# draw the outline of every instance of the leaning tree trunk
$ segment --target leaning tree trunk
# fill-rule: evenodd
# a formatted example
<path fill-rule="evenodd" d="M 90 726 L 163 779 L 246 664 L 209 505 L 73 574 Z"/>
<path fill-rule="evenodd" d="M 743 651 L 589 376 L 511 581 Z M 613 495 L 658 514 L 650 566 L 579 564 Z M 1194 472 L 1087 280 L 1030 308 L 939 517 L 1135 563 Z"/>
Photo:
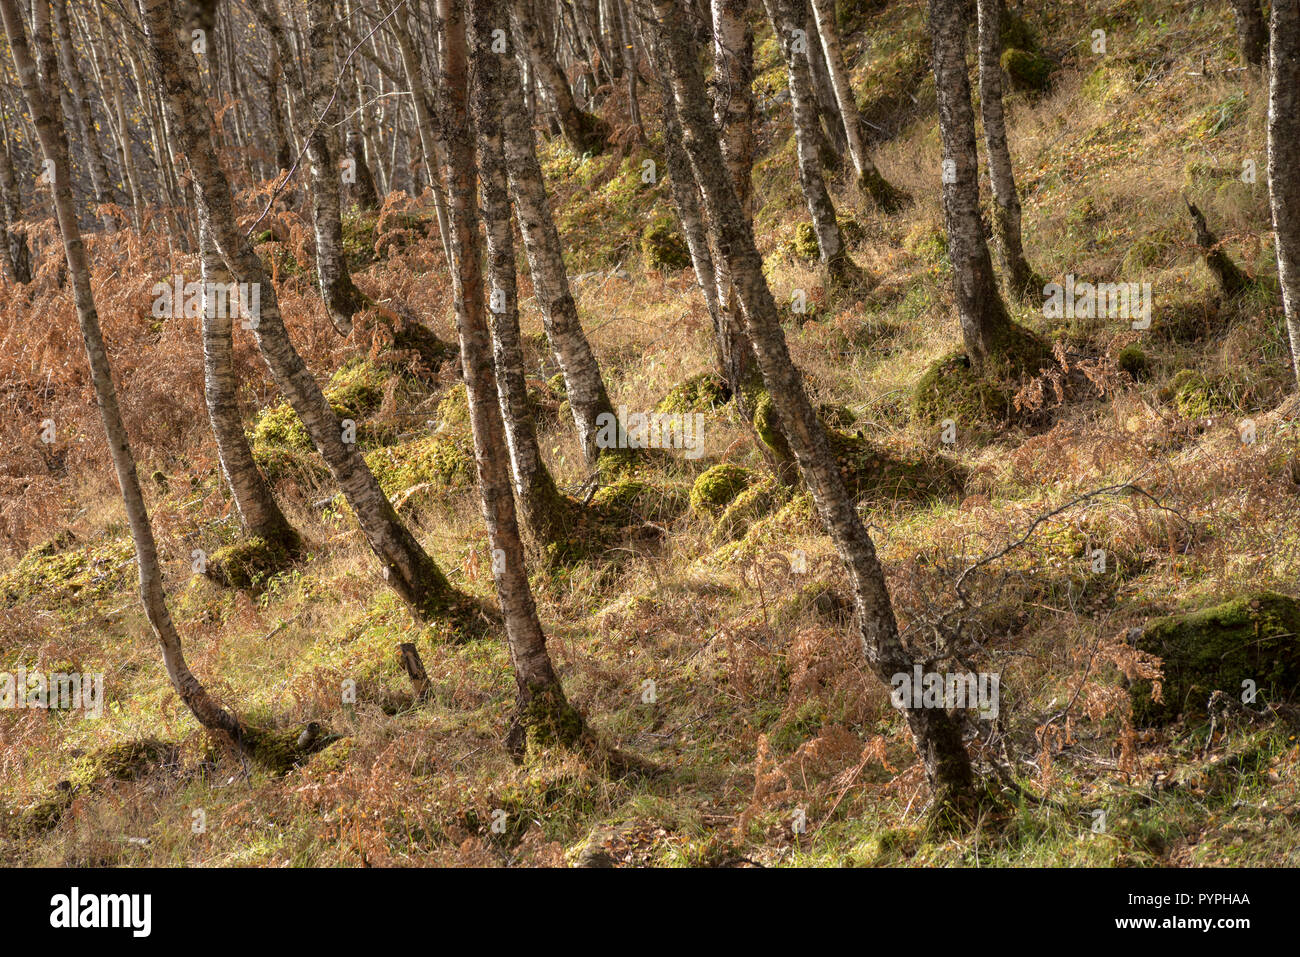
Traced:
<path fill-rule="evenodd" d="M 504 147 L 510 188 L 547 337 L 564 378 L 568 400 L 586 462 L 595 466 L 601 454 L 596 441 L 600 428 L 598 417 L 613 412 L 598 363 L 581 325 L 569 284 L 559 236 L 550 212 L 540 165 L 536 153 L 532 122 L 525 110 L 522 88 L 516 83 L 505 89 L 500 107 L 504 123 Z"/>
<path fill-rule="evenodd" d="M 835 21 L 835 0 L 812 0 L 812 7 L 830 81 L 843 125 L 850 156 L 855 169 L 858 187 L 863 194 L 869 197 L 886 213 L 897 212 L 905 204 L 902 194 L 883 177 L 869 155 L 862 137 L 862 124 L 855 97 L 850 85 Z"/>
<path fill-rule="evenodd" d="M 818 121 L 808 70 L 807 51 L 799 45 L 812 42 L 801 25 L 802 0 L 763 0 L 767 15 L 779 40 L 786 61 L 796 137 L 800 181 L 818 244 L 820 258 L 833 282 L 846 284 L 858 277 L 859 271 L 850 259 L 844 245 L 834 206 L 827 191 L 816 146 Z"/>
<path fill-rule="evenodd" d="M 966 17 L 964 0 L 929 0 L 929 16 L 943 157 L 942 200 L 960 322 L 967 355 L 976 372 L 983 368 L 987 360 L 1003 351 L 1012 325 L 997 286 L 980 214 L 977 148 L 966 60 Z"/>
<path fill-rule="evenodd" d="M 237 226 L 230 185 L 213 151 L 209 131 L 213 123 L 192 71 L 184 67 L 168 0 L 141 0 L 140 4 L 148 45 L 181 147 L 189 159 L 199 199 L 198 215 L 205 220 L 221 255 L 237 282 L 256 284 L 260 290 L 261 312 L 251 331 L 278 387 L 287 397 L 349 503 L 373 552 L 382 561 L 386 580 L 419 617 L 430 619 L 463 609 L 463 599 L 399 519 L 355 444 L 346 444 L 340 421 L 290 340 L 279 310 L 277 294 L 247 236 Z"/>
<path fill-rule="evenodd" d="M 90 268 L 72 199 L 68 147 L 55 99 L 45 95 L 28 44 L 23 20 L 15 0 L 0 0 L 0 12 L 21 85 L 45 158 L 52 163 L 54 180 L 52 188 L 57 223 L 63 242 L 80 325 L 98 405 L 123 498 L 136 555 L 143 607 L 161 647 L 164 663 L 173 687 L 203 727 L 239 742 L 241 729 L 238 721 L 209 695 L 186 664 L 179 636 L 167 608 L 155 540 L 118 401 L 91 287 Z M 39 23 L 46 0 L 36 0 L 36 16 Z"/>
<path fill-rule="evenodd" d="M 791 360 L 774 301 L 763 274 L 761 257 L 727 176 L 718 143 L 718 132 L 709 118 L 698 60 L 683 27 L 688 21 L 675 0 L 652 0 L 652 25 L 664 47 L 691 166 L 705 200 L 709 224 L 719 233 L 717 246 L 725 251 L 765 382 L 788 433 L 788 438 L 823 522 L 832 537 L 852 583 L 858 633 L 865 656 L 878 677 L 888 685 L 895 674 L 911 674 L 918 661 L 901 642 L 884 576 L 870 537 L 841 478 L 825 434 L 806 395 L 800 373 Z M 957 722 L 942 708 L 925 708 L 918 705 L 904 712 L 939 807 L 968 813 L 974 801 L 974 777 Z"/>
<path fill-rule="evenodd" d="M 538 544 L 549 545 L 561 541 L 568 533 L 561 497 L 541 457 L 527 388 L 518 314 L 517 271 L 501 121 L 501 104 L 519 83 L 517 63 L 508 52 L 492 52 L 493 32 L 506 15 L 504 0 L 475 0 L 472 11 L 475 79 L 473 95 L 474 122 L 477 133 L 490 285 L 489 308 L 496 377 L 506 440 L 525 524 Z"/>
<path fill-rule="evenodd" d="M 1010 290 L 1018 299 L 1028 299 L 1042 285 L 1024 256 L 1021 228 L 1021 206 L 1014 178 L 1007 138 L 1002 93 L 1001 42 L 1000 34 L 1004 0 L 978 0 L 979 74 L 980 102 L 994 203 L 994 231 Z"/>
<path fill-rule="evenodd" d="M 1275 231 L 1279 277 L 1294 369 L 1300 383 L 1300 0 L 1273 0 L 1271 14 L 1270 92 L 1268 114 L 1268 169 L 1273 227 Z"/>
<path fill-rule="evenodd" d="M 567 79 L 540 33 L 527 6 L 517 0 L 514 20 L 525 43 L 529 58 L 554 106 L 556 119 L 564 137 L 574 152 L 580 155 L 601 148 L 601 134 L 577 106 Z"/>
<path fill-rule="evenodd" d="M 238 404 L 238 380 L 234 365 L 232 304 L 240 301 L 237 294 L 230 294 L 234 287 L 233 278 L 217 250 L 207 224 L 200 218 L 199 235 L 204 293 L 204 314 L 202 320 L 206 405 L 217 446 L 220 465 L 246 533 L 290 552 L 296 551 L 300 537 L 284 516 L 255 462 L 247 441 Z M 214 295 L 221 286 L 227 290 L 224 304 Z M 240 318 L 246 323 L 252 318 Z"/>
<path fill-rule="evenodd" d="M 1262 69 L 1269 54 L 1269 28 L 1266 24 L 1262 8 L 1261 0 L 1229 0 L 1233 9 L 1239 43 L 1243 60 L 1249 68 L 1256 70 Z"/>
<path fill-rule="evenodd" d="M 437 15 L 446 29 L 441 67 L 448 117 L 449 190 L 454 264 L 452 274 L 457 324 L 484 518 L 494 558 L 492 567 L 517 686 L 516 709 L 510 741 L 517 751 L 525 730 L 569 744 L 576 742 L 583 729 L 582 719 L 567 701 L 551 661 L 530 588 L 515 511 L 503 423 L 492 366 L 491 340 L 485 314 L 479 243 L 475 181 L 477 171 L 467 101 L 468 70 L 464 14 L 460 0 L 436 0 Z M 490 69 L 485 58 L 510 56 L 491 52 L 491 33 L 499 19 L 490 8 L 475 10 L 478 39 L 475 49 L 481 69 Z"/>

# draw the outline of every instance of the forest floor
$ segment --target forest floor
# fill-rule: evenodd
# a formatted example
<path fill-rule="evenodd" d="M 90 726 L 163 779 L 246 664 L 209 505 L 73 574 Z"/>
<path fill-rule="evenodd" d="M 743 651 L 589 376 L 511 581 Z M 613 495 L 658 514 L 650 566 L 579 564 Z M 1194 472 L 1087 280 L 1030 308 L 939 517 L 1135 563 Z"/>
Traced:
<path fill-rule="evenodd" d="M 1127 638 L 1157 617 L 1239 601 L 1204 628 L 1260 627 L 1271 594 L 1300 595 L 1300 434 L 1270 236 L 1265 153 L 1266 86 L 1241 73 L 1228 4 L 1072 0 L 1035 13 L 1016 44 L 1051 67 L 1049 86 L 1009 95 L 1009 126 L 1030 261 L 1045 278 L 1151 283 L 1154 305 L 1149 330 L 1119 319 L 1046 319 L 1040 300 L 1012 305 L 1016 319 L 1055 344 L 1053 372 L 973 396 L 944 359 L 961 345 L 938 199 L 940 158 L 922 0 L 841 5 L 846 47 L 882 174 L 915 199 L 902 213 L 883 216 L 840 179 L 832 182 L 853 257 L 875 280 L 855 290 L 829 289 L 799 239 L 804 219 L 780 58 L 767 29 L 756 30 L 760 157 L 754 172 L 757 239 L 777 301 L 811 303 L 785 327 L 793 356 L 830 421 L 874 450 L 849 464 L 908 639 L 928 643 L 959 619 L 972 669 L 1001 675 L 998 717 L 968 722 L 971 753 L 998 800 L 967 834 L 936 834 L 925 828 L 926 782 L 904 726 L 852 637 L 843 570 L 806 497 L 762 487 L 764 463 L 747 425 L 710 388 L 711 324 L 689 268 L 650 268 L 642 234 L 671 209 L 666 184 L 642 182 L 643 161 L 659 156 L 616 123 L 606 152 L 578 158 L 557 142 L 543 154 L 581 314 L 617 406 L 701 413 L 703 454 L 643 454 L 634 479 L 598 493 L 620 528 L 575 562 L 532 566 L 539 611 L 568 694 L 604 738 L 657 764 L 660 774 L 616 779 L 574 754 L 546 751 L 517 767 L 502 745 L 514 694 L 507 653 L 499 634 L 463 640 L 415 622 L 390 590 L 314 452 L 303 445 L 246 337 L 236 336 L 254 447 L 309 548 L 299 563 L 234 590 L 191 571 L 196 548 L 212 555 L 238 535 L 206 425 L 197 320 L 151 317 L 152 283 L 198 266 L 155 233 L 91 238 L 96 292 L 162 553 L 171 605 L 194 672 L 242 718 L 293 738 L 314 721 L 329 745 L 275 772 L 216 751 L 172 691 L 135 592 L 134 560 L 48 223 L 42 271 L 31 291 L 4 290 L 0 382 L 5 453 L 0 465 L 0 670 L 105 674 L 103 717 L 29 709 L 0 712 L 0 863 L 38 865 L 1126 865 L 1300 864 L 1297 725 L 1284 675 L 1249 705 L 1152 720 L 1148 665 Z M 377 474 L 420 540 L 460 588 L 493 601 L 489 552 L 456 400 L 454 362 L 413 364 L 373 314 L 339 340 L 305 277 L 304 210 L 281 215 L 267 245 L 294 340 L 337 402 L 351 403 Z M 445 343 L 455 342 L 447 269 L 426 209 L 395 197 L 380 217 L 348 220 L 357 284 L 373 298 L 421 316 Z M 561 486 L 576 492 L 588 480 L 525 276 L 520 294 L 545 458 Z M 1227 302 L 1195 245 L 1184 197 L 1200 206 L 1229 256 L 1257 283 Z M 725 462 L 754 492 L 737 512 L 689 499 L 697 478 Z M 415 702 L 396 649 L 415 643 L 433 687 Z M 902 463 L 893 487 L 871 470 L 886 452 Z M 927 404 L 915 395 L 935 383 L 955 385 Z M 58 427 L 54 445 L 37 438 L 45 418 Z M 1092 52 L 1095 29 L 1106 30 L 1106 54 Z M 1285 628 L 1278 656 L 1298 656 Z"/>

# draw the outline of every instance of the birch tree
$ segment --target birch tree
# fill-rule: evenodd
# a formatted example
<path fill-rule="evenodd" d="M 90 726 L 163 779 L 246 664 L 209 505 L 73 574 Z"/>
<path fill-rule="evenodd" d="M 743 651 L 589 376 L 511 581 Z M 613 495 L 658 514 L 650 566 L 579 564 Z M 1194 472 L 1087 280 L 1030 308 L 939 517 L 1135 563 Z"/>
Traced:
<path fill-rule="evenodd" d="M 463 373 L 466 385 L 483 513 L 493 557 L 492 568 L 516 682 L 516 709 L 508 742 L 517 753 L 526 734 L 574 745 L 585 731 L 581 716 L 569 705 L 548 653 L 529 584 L 515 510 L 502 416 L 492 364 L 491 338 L 485 313 L 475 183 L 477 168 L 468 105 L 468 65 L 465 16 L 461 0 L 436 0 L 436 10 L 444 30 L 444 48 L 440 63 L 447 110 L 450 210 L 454 264 L 452 280 Z M 500 12 L 482 7 L 477 18 L 479 39 L 488 38 L 488 45 L 477 47 L 479 63 L 492 56 L 490 38 Z"/>
<path fill-rule="evenodd" d="M 1268 172 L 1272 219 L 1276 242 L 1278 270 L 1293 365 L 1300 383 L 1300 0 L 1273 0 L 1270 19 L 1271 42 L 1268 117 Z"/>
<path fill-rule="evenodd" d="M 1008 145 L 1002 96 L 1001 33 L 1004 0 L 978 0 L 979 74 L 980 102 L 994 205 L 993 209 L 994 231 L 1010 291 L 1018 298 L 1027 299 L 1040 290 L 1042 282 L 1027 262 L 1023 249 L 1021 229 L 1022 213 Z"/>
<path fill-rule="evenodd" d="M 851 87 L 835 21 L 835 0 L 811 0 L 817 30 L 832 88 L 835 96 L 859 190 L 886 213 L 896 212 L 905 206 L 904 196 L 884 178 L 870 157 L 862 138 L 862 124 L 855 97 Z"/>
<path fill-rule="evenodd" d="M 204 728 L 235 742 L 242 738 L 238 720 L 212 697 L 186 664 L 180 637 L 168 610 L 153 531 L 120 407 L 91 286 L 91 272 L 72 196 L 68 147 L 56 96 L 47 95 L 27 41 L 25 23 L 15 0 L 0 0 L 0 13 L 25 100 L 37 132 L 42 153 L 52 172 L 52 191 L 57 224 L 63 244 L 79 322 L 99 411 L 126 511 L 136 557 L 140 593 L 144 611 L 160 647 L 168 677 L 177 694 Z M 46 0 L 35 0 L 33 14 L 37 37 L 45 33 L 50 13 Z M 58 78 L 46 76 L 47 83 Z"/>
<path fill-rule="evenodd" d="M 250 330 L 278 388 L 286 395 L 356 516 L 368 544 L 381 563 L 384 578 L 420 618 L 433 619 L 467 611 L 465 597 L 459 594 L 399 519 L 354 442 L 350 444 L 340 422 L 315 379 L 292 344 L 281 316 L 276 291 L 247 236 L 237 228 L 229 181 L 213 153 L 208 133 L 213 121 L 198 88 L 191 60 L 188 70 L 182 58 L 169 0 L 140 0 L 148 48 L 163 90 L 174 130 L 189 160 L 199 200 L 198 210 L 233 278 L 240 283 L 256 284 L 260 291 L 260 314 Z"/>
<path fill-rule="evenodd" d="M 966 61 L 966 5 L 964 0 L 929 0 L 929 16 L 942 148 L 942 201 L 961 330 L 968 358 L 976 372 L 982 370 L 987 361 L 1006 350 L 1013 326 L 997 287 L 980 212 L 978 166 L 974 119 Z"/>
<path fill-rule="evenodd" d="M 687 19 L 676 0 L 650 0 L 647 12 L 668 66 L 676 109 L 681 122 L 685 149 L 707 209 L 707 218 L 727 259 L 766 386 L 788 433 L 787 437 L 822 521 L 834 542 L 852 585 L 857 635 L 865 658 L 876 675 L 887 685 L 896 673 L 912 674 L 918 661 L 901 640 L 882 569 L 871 538 L 856 511 L 786 344 L 775 302 L 762 272 L 762 261 L 729 180 L 718 143 L 718 132 L 708 111 L 697 55 L 685 30 Z M 974 777 L 957 722 L 943 708 L 924 708 L 917 704 L 903 711 L 940 810 L 968 818 L 974 806 Z"/>

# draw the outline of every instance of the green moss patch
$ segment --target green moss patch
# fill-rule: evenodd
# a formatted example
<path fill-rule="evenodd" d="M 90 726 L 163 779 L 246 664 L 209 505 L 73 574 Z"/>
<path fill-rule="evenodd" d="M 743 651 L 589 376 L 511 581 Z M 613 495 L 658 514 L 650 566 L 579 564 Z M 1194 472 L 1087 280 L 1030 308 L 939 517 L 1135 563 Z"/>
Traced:
<path fill-rule="evenodd" d="M 672 217 L 664 215 L 655 218 L 641 233 L 640 247 L 644 263 L 649 270 L 674 271 L 690 268 L 692 264 L 688 246 Z"/>
<path fill-rule="evenodd" d="M 97 601 L 119 593 L 134 577 L 134 546 L 129 536 L 80 547 L 69 547 L 70 535 L 36 546 L 24 555 L 13 569 L 0 579 L 0 599 L 8 606 L 27 601 L 36 601 L 53 605 Z"/>
<path fill-rule="evenodd" d="M 657 402 L 653 409 L 655 413 L 674 414 L 681 414 L 712 411 L 725 405 L 731 399 L 731 391 L 721 376 L 711 372 L 706 372 L 689 378 L 675 386 Z"/>
<path fill-rule="evenodd" d="M 918 382 L 913 395 L 913 414 L 918 423 L 928 428 L 939 426 L 945 419 L 955 422 L 959 438 L 977 437 L 1012 423 L 1030 421 L 1040 414 L 1028 410 L 1016 411 L 1012 401 L 1016 393 L 1027 380 L 1053 364 L 1048 348 L 1037 336 L 1020 327 L 1013 327 L 1013 333 L 1007 337 L 1008 346 L 1001 355 L 990 360 L 981 374 L 976 372 L 964 352 L 953 352 L 938 359 L 928 367 Z"/>
<path fill-rule="evenodd" d="M 1002 68 L 1010 79 L 1013 87 L 1018 90 L 1042 91 L 1048 88 L 1053 67 L 1051 62 L 1037 53 L 1013 47 L 1004 50 L 1001 58 Z"/>
<path fill-rule="evenodd" d="M 295 534 L 292 538 L 273 541 L 255 536 L 219 549 L 210 556 L 206 565 L 206 575 L 220 585 L 242 589 L 255 588 L 290 565 L 298 554 L 300 543 Z"/>
<path fill-rule="evenodd" d="M 1180 715 L 1192 718 L 1204 716 L 1209 696 L 1218 689 L 1239 701 L 1247 682 L 1253 682 L 1260 703 L 1278 703 L 1292 699 L 1300 682 L 1300 601 L 1268 590 L 1239 595 L 1214 606 L 1191 612 L 1155 619 L 1149 623 L 1135 643 L 1138 649 L 1163 659 L 1162 702 L 1152 701 L 1152 682 L 1136 680 L 1131 687 L 1134 719 L 1141 726 L 1159 725 Z"/>
<path fill-rule="evenodd" d="M 710 468 L 698 477 L 692 487 L 689 498 L 691 508 L 696 514 L 704 516 L 715 516 L 725 509 L 755 478 L 755 474 L 752 470 L 729 463 L 721 463 Z"/>
<path fill-rule="evenodd" d="M 380 448 L 367 453 L 366 462 L 386 495 L 394 498 L 420 485 L 429 485 L 444 489 L 471 488 L 476 480 L 476 467 L 471 437 L 462 429 L 452 429 L 398 445 Z"/>
<path fill-rule="evenodd" d="M 690 494 L 684 486 L 674 484 L 666 485 L 657 485 L 637 479 L 624 479 L 600 488 L 591 500 L 591 507 L 601 513 L 607 521 L 624 525 L 640 522 L 661 522 L 675 519 L 684 513 L 689 505 Z"/>

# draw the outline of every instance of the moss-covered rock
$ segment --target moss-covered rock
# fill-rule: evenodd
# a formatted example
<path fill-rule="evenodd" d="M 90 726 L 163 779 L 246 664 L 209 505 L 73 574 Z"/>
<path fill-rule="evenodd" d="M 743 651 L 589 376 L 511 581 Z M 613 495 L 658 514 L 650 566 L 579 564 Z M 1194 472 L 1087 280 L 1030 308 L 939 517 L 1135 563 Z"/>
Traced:
<path fill-rule="evenodd" d="M 675 386 L 657 402 L 653 409 L 655 413 L 674 414 L 682 414 L 712 411 L 725 405 L 731 398 L 731 391 L 722 377 L 712 372 L 705 372 L 691 377 Z"/>
<path fill-rule="evenodd" d="M 960 489 L 965 482 L 964 472 L 957 463 L 945 456 L 924 450 L 896 451 L 877 444 L 858 433 L 850 433 L 829 423 L 824 415 L 819 413 L 819 418 L 842 477 L 850 491 L 867 501 L 880 502 L 907 498 L 922 499 L 949 494 Z M 792 453 L 784 437 L 776 427 L 775 409 L 769 394 L 765 392 L 759 396 L 754 421 L 755 431 L 779 462 L 792 461 Z"/>
<path fill-rule="evenodd" d="M 1042 369 L 1053 366 L 1050 350 L 1040 338 L 1022 327 L 1013 326 L 1001 353 L 987 361 L 984 371 L 977 373 L 964 352 L 960 351 L 943 356 L 928 367 L 917 384 L 913 397 L 913 414 L 918 423 L 930 429 L 950 418 L 956 425 L 959 436 L 976 436 L 1018 421 L 1029 421 L 1037 414 L 1028 409 L 1017 413 L 1011 401 L 1021 386 Z"/>
<path fill-rule="evenodd" d="M 814 227 L 811 222 L 802 222 L 797 224 L 792 242 L 792 251 L 797 258 L 808 262 L 817 262 L 820 256 L 820 248 Z"/>
<path fill-rule="evenodd" d="M 670 521 L 680 516 L 689 506 L 689 492 L 684 486 L 673 484 L 663 486 L 636 479 L 624 479 L 599 489 L 591 500 L 591 507 L 599 512 L 607 521 L 624 525 L 639 522 L 659 522 Z"/>
<path fill-rule="evenodd" d="M 1194 370 L 1186 369 L 1179 371 L 1162 391 L 1162 397 L 1174 404 L 1180 415 L 1189 419 L 1201 419 L 1232 410 L 1232 403 L 1221 387 L 1220 382 Z"/>
<path fill-rule="evenodd" d="M 95 750 L 76 760 L 68 777 L 58 782 L 50 793 L 19 813 L 13 823 L 15 832 L 23 836 L 31 836 L 46 832 L 58 825 L 77 797 L 91 790 L 115 782 L 135 781 L 161 770 L 177 770 L 180 764 L 180 750 L 177 745 L 153 737 L 114 743 Z"/>
<path fill-rule="evenodd" d="M 1013 47 L 1004 50 L 1001 60 L 1003 70 L 1009 77 L 1014 88 L 1019 90 L 1042 91 L 1048 88 L 1053 67 L 1051 62 L 1038 53 Z"/>
<path fill-rule="evenodd" d="M 0 579 L 0 600 L 10 606 L 20 602 L 33 600 L 48 604 L 66 604 L 99 600 L 118 593 L 134 576 L 134 545 L 128 536 L 79 547 L 72 547 L 72 535 L 64 535 L 30 549 L 11 571 Z"/>
<path fill-rule="evenodd" d="M 790 490 L 770 478 L 752 484 L 743 489 L 726 507 L 715 523 L 710 533 L 710 544 L 715 547 L 739 539 L 760 519 L 770 514 L 790 496 Z"/>
<path fill-rule="evenodd" d="M 296 533 L 290 533 L 276 541 L 254 536 L 218 549 L 209 558 L 206 564 L 205 574 L 218 584 L 243 590 L 257 587 L 292 563 L 299 552 L 301 543 Z"/>
<path fill-rule="evenodd" d="M 1145 351 L 1136 343 L 1130 343 L 1119 351 L 1116 356 L 1116 365 L 1122 371 L 1130 375 L 1133 379 L 1138 380 L 1145 379 L 1150 370 L 1150 363 Z"/>
<path fill-rule="evenodd" d="M 712 517 L 720 513 L 754 480 L 755 474 L 752 470 L 729 463 L 721 463 L 708 469 L 697 478 L 692 487 L 689 500 L 692 511 L 699 515 Z"/>
<path fill-rule="evenodd" d="M 1135 642 L 1138 649 L 1163 659 L 1162 702 L 1153 702 L 1151 681 L 1136 680 L 1131 687 L 1134 719 L 1141 726 L 1159 725 L 1180 715 L 1194 719 L 1204 715 L 1209 696 L 1218 689 L 1239 700 L 1247 681 L 1253 682 L 1260 702 L 1275 703 L 1293 699 L 1300 684 L 1300 601 L 1268 590 L 1237 595 L 1219 604 L 1196 611 L 1159 618 L 1149 622 Z"/>
<path fill-rule="evenodd" d="M 477 476 L 472 440 L 464 429 L 450 429 L 401 444 L 379 448 L 366 454 L 366 462 L 386 495 L 394 498 L 420 485 L 430 485 L 444 490 L 473 487 Z"/>
<path fill-rule="evenodd" d="M 388 380 L 393 374 L 376 363 L 365 361 L 356 361 L 346 364 L 334 373 L 322 391 L 339 420 L 350 419 L 357 423 L 357 441 L 362 444 L 368 444 L 381 438 L 380 432 L 363 422 L 379 409 L 384 399 Z M 263 410 L 255 421 L 251 442 L 255 450 L 260 446 L 274 445 L 306 451 L 313 448 L 309 434 L 297 414 L 286 400 Z"/>
<path fill-rule="evenodd" d="M 662 215 L 655 218 L 641 233 L 640 246 L 644 263 L 649 270 L 673 271 L 689 268 L 692 264 L 688 246 L 671 216 Z"/>

